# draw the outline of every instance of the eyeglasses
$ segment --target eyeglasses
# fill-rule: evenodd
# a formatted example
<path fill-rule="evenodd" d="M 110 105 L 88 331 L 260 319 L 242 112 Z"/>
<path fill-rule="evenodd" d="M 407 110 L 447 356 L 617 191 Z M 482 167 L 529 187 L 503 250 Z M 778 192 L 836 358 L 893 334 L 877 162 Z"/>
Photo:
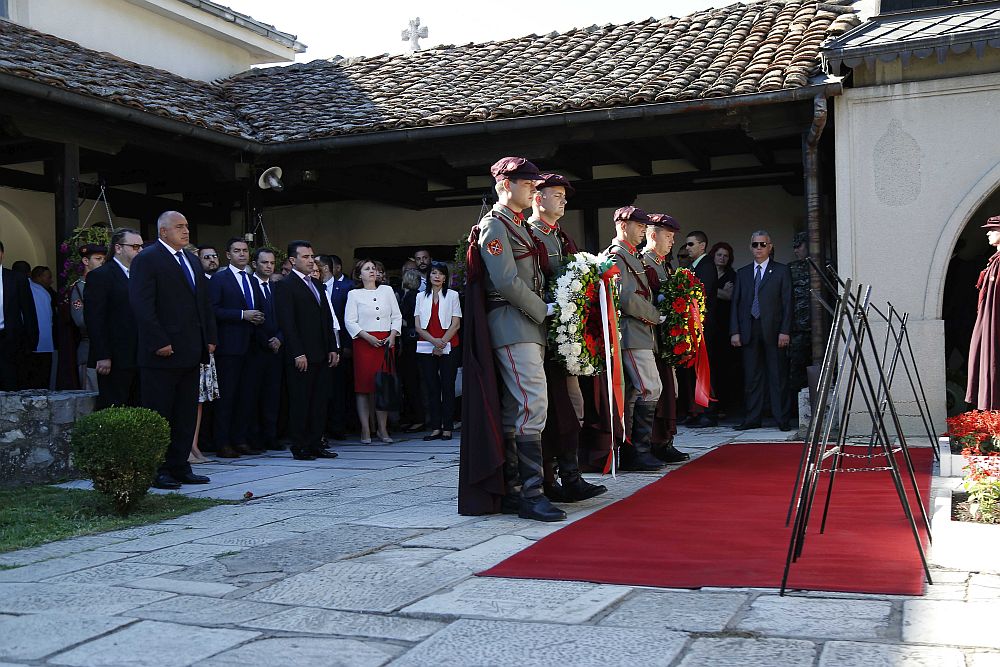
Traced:
<path fill-rule="evenodd" d="M 202 259 L 217 259 L 219 255 L 215 254 L 205 254 L 207 255 L 202 255 Z"/>
<path fill-rule="evenodd" d="M 768 242 L 751 242 L 751 247 L 754 248 L 765 248 L 769 246 L 771 244 Z"/>
<path fill-rule="evenodd" d="M 687 247 L 691 247 L 693 246 L 698 242 L 693 241 L 689 241 L 684 244 L 686 248 Z"/>
<path fill-rule="evenodd" d="M 123 248 L 130 248 L 134 250 L 132 251 L 139 252 L 143 248 L 143 244 L 125 244 L 117 244 Z"/>

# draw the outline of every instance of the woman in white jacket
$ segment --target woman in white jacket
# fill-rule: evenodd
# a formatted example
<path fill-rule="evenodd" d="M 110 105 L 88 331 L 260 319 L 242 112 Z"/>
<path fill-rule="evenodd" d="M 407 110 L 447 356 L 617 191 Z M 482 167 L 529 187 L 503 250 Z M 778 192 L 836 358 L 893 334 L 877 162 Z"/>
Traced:
<path fill-rule="evenodd" d="M 458 332 L 462 315 L 458 292 L 448 288 L 449 278 L 449 267 L 441 262 L 432 262 L 425 291 L 417 296 L 415 312 L 416 330 L 418 336 L 417 351 L 417 360 L 423 382 L 430 420 L 428 424 L 433 430 L 423 440 L 450 440 L 452 436 L 455 390 L 455 381 L 458 359 L 453 349 L 458 343 Z"/>
<path fill-rule="evenodd" d="M 357 264 L 354 278 L 361 281 L 362 287 L 352 290 L 348 294 L 345 311 L 345 326 L 353 341 L 354 369 L 354 388 L 356 396 L 357 410 L 362 432 L 362 443 L 367 444 L 371 442 L 369 421 L 371 408 L 371 397 L 375 390 L 375 375 L 384 365 L 386 347 L 392 350 L 402 325 L 402 316 L 393 289 L 388 285 L 377 285 L 376 280 L 376 263 L 366 258 Z M 387 427 L 388 412 L 376 410 L 379 439 L 385 443 L 392 443 Z"/>

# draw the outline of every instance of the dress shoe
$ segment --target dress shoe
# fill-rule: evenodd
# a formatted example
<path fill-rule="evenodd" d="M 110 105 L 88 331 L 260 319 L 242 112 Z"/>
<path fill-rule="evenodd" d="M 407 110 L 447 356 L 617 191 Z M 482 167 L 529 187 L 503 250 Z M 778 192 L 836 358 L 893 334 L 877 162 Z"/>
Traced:
<path fill-rule="evenodd" d="M 533 497 L 520 499 L 520 509 L 517 515 L 522 518 L 546 522 L 553 522 L 565 520 L 567 515 L 564 511 L 554 506 L 545 495 L 541 495 Z"/>
<path fill-rule="evenodd" d="M 322 449 L 312 450 L 311 455 L 315 458 L 321 458 L 330 459 L 337 458 L 338 454 L 332 450 Z"/>
<path fill-rule="evenodd" d="M 295 460 L 304 460 L 309 461 L 316 460 L 316 456 L 305 452 L 293 451 L 292 455 Z"/>
<path fill-rule="evenodd" d="M 558 503 L 571 502 L 568 498 L 568 496 L 563 487 L 557 480 L 551 484 L 543 484 L 543 494 L 552 502 Z"/>
<path fill-rule="evenodd" d="M 181 483 L 169 474 L 163 473 L 159 473 L 153 481 L 153 487 L 160 489 L 171 490 L 177 490 L 181 488 Z"/>
<path fill-rule="evenodd" d="M 442 434 L 439 430 L 430 434 L 422 437 L 424 441 L 432 441 L 442 439 Z"/>
<path fill-rule="evenodd" d="M 741 431 L 755 429 L 760 428 L 761 426 L 760 422 L 743 422 L 734 427 L 736 431 L 737 430 Z"/>
<path fill-rule="evenodd" d="M 210 482 L 210 478 L 209 477 L 192 473 L 186 473 L 175 478 L 182 484 L 206 484 Z"/>
<path fill-rule="evenodd" d="M 691 428 L 701 428 L 718 427 L 718 419 L 713 417 L 709 417 L 705 415 L 702 415 L 699 420 L 695 423 L 691 425 Z"/>
<path fill-rule="evenodd" d="M 785 432 L 791 431 L 792 427 L 790 423 L 788 422 L 783 422 L 779 423 L 779 430 Z"/>
<path fill-rule="evenodd" d="M 638 452 L 631 448 L 623 448 L 621 470 L 626 471 L 658 471 L 664 467 L 664 462 L 654 456 L 648 452 Z"/>
<path fill-rule="evenodd" d="M 592 498 L 607 492 L 607 487 L 603 485 L 596 485 L 588 483 L 582 476 L 578 476 L 571 480 L 563 480 L 561 486 L 565 500 L 562 502 L 576 502 Z"/>
<path fill-rule="evenodd" d="M 652 448 L 652 452 L 655 457 L 666 463 L 678 463 L 690 459 L 690 455 L 675 448 L 673 444 L 667 444 Z"/>
<path fill-rule="evenodd" d="M 228 445 L 224 445 L 219 448 L 215 455 L 218 458 L 239 458 L 241 454 L 232 447 Z"/>
<path fill-rule="evenodd" d="M 234 449 L 242 455 L 250 455 L 254 456 L 263 454 L 265 450 L 255 448 L 245 443 L 234 445 Z"/>

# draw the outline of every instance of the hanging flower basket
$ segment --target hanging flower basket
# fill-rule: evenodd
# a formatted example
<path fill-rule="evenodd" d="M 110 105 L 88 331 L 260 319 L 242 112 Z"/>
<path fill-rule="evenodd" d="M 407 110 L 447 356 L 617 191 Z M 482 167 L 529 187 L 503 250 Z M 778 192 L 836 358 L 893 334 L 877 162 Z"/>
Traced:
<path fill-rule="evenodd" d="M 82 246 L 90 244 L 109 246 L 111 233 L 107 226 L 99 223 L 91 226 L 75 228 L 70 236 L 60 244 L 59 251 L 63 259 L 59 272 L 60 277 L 64 280 L 61 297 L 68 300 L 72 287 L 83 275 L 83 264 L 79 251 Z"/>
<path fill-rule="evenodd" d="M 689 367 L 694 364 L 696 353 L 704 337 L 705 298 L 703 284 L 690 270 L 682 268 L 674 271 L 668 279 L 662 283 L 658 308 L 666 318 L 663 325 L 659 327 L 660 343 L 660 355 L 667 363 L 674 366 Z"/>
<path fill-rule="evenodd" d="M 599 298 L 601 277 L 613 263 L 610 258 L 580 252 L 570 256 L 561 268 L 556 272 L 552 290 L 555 301 L 555 316 L 549 320 L 548 338 L 554 352 L 554 357 L 570 375 L 590 376 L 605 372 L 605 348 L 603 332 L 604 323 Z M 615 306 L 617 310 L 617 291 L 612 289 Z M 617 281 L 611 281 L 612 285 L 617 286 Z"/>

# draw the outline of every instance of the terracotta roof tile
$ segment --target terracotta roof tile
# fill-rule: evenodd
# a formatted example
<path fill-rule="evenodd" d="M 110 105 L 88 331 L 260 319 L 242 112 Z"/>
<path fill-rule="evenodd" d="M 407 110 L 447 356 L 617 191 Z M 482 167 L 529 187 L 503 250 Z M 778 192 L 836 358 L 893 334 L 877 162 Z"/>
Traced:
<path fill-rule="evenodd" d="M 227 133 L 268 142 L 298 141 L 337 135 L 468 122 L 580 110 L 750 94 L 805 86 L 820 71 L 819 50 L 823 41 L 860 23 L 851 6 L 853 0 L 768 0 L 699 12 L 683 17 L 577 29 L 568 32 L 460 46 L 439 47 L 413 54 L 329 61 L 253 70 L 213 84 L 187 80 L 169 73 L 130 62 L 12 24 L 0 22 L 0 71 Z"/>

